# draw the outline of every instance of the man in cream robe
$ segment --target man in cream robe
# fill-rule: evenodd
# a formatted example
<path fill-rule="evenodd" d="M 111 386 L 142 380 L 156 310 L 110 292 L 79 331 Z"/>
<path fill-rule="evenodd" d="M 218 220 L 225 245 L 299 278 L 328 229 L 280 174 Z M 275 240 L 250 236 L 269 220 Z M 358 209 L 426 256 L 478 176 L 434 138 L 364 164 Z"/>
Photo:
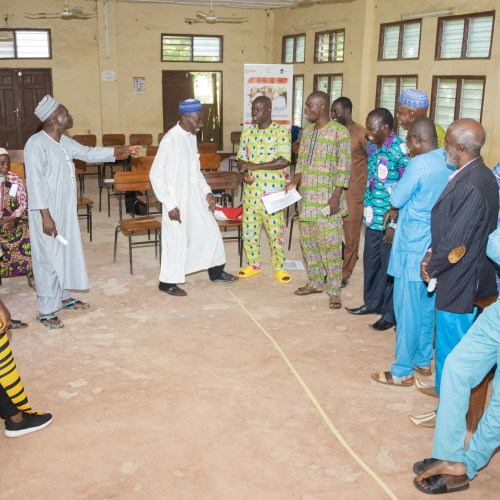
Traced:
<path fill-rule="evenodd" d="M 211 281 L 228 282 L 238 281 L 236 277 L 224 272 L 226 258 L 222 238 L 216 221 L 211 212 L 215 209 L 215 201 L 210 189 L 200 169 L 199 155 L 197 149 L 196 133 L 203 127 L 203 115 L 200 102 L 190 99 L 180 103 L 179 108 L 181 116 L 179 123 L 166 134 L 162 140 L 150 172 L 150 180 L 156 196 L 163 206 L 162 229 L 162 257 L 159 290 L 174 296 L 184 296 L 188 294 L 176 284 L 185 282 L 185 275 L 207 269 Z"/>

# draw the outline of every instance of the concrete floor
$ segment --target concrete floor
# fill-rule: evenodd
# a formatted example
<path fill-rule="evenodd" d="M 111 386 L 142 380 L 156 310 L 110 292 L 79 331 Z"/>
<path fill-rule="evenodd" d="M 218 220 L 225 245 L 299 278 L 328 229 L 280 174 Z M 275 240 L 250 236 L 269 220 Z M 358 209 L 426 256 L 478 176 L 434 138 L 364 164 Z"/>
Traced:
<path fill-rule="evenodd" d="M 233 285 L 210 283 L 205 271 L 189 276 L 185 287 L 189 296 L 175 299 L 157 290 L 159 264 L 151 247 L 134 249 L 134 276 L 129 275 L 126 237 L 120 234 L 117 264 L 113 264 L 113 233 L 118 217 L 115 199 L 111 219 L 94 209 L 94 241 L 90 243 L 81 220 L 83 242 L 91 287 L 88 293 L 74 293 L 92 305 L 88 311 L 61 311 L 60 316 L 66 326 L 61 330 L 48 330 L 36 322 L 36 297 L 23 278 L 4 280 L 0 294 L 15 318 L 29 322 L 29 328 L 10 332 L 11 346 L 33 409 L 53 412 L 54 422 L 45 430 L 13 440 L 0 435 L 3 460 L 1 499 L 100 499 L 245 500 L 291 499 L 310 500 L 343 499 L 423 498 L 413 485 L 412 463 L 430 455 L 434 431 L 419 429 L 408 420 L 407 415 L 432 410 L 435 401 L 418 393 L 415 388 L 385 387 L 370 380 L 370 372 L 389 369 L 394 357 L 395 331 L 376 332 L 367 327 L 377 316 L 353 317 L 343 310 L 329 311 L 327 295 L 295 296 L 292 291 L 306 283 L 305 271 L 292 271 L 293 284 L 279 284 L 272 275 L 267 240 L 263 235 L 263 273 Z M 469 491 L 453 497 L 476 499 L 497 499 L 500 486 L 500 460 L 497 455 L 472 483 Z M 362 304 L 362 266 L 359 262 L 343 297 L 344 305 L 352 307 Z M 237 244 L 226 242 L 227 271 L 238 271 Z M 301 259 L 296 225 L 289 260 Z M 96 178 L 86 178 L 87 195 L 97 201 Z M 346 445 L 359 457 L 359 462 L 346 450 Z"/>

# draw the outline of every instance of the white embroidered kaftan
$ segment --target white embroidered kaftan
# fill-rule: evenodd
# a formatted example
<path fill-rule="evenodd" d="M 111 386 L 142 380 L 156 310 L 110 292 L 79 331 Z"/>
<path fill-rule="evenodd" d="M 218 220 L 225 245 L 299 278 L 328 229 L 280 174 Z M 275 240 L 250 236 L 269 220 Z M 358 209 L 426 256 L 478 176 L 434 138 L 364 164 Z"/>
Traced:
<path fill-rule="evenodd" d="M 208 209 L 207 194 L 211 192 L 200 169 L 199 155 L 197 151 L 196 136 L 185 130 L 178 124 L 163 137 L 150 172 L 151 183 L 158 200 L 163 204 L 162 229 L 162 255 L 160 281 L 166 283 L 184 283 L 186 274 L 225 264 L 225 253 L 222 238 L 216 220 Z M 179 209 L 181 223 L 169 219 L 168 212 L 177 207 Z"/>

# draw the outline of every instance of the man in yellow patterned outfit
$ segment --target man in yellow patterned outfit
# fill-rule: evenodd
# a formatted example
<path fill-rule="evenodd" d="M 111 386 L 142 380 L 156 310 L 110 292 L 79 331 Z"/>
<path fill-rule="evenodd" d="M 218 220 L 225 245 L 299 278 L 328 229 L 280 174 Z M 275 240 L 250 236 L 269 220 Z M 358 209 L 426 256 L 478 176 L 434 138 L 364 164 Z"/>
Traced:
<path fill-rule="evenodd" d="M 246 253 L 248 265 L 237 274 L 242 278 L 248 278 L 261 272 L 261 260 L 260 239 L 262 223 L 265 227 L 269 240 L 272 257 L 272 265 L 275 277 L 281 283 L 289 283 L 292 279 L 285 270 L 284 241 L 284 218 L 282 210 L 272 214 L 268 214 L 262 200 L 262 196 L 284 190 L 285 176 L 284 169 L 290 164 L 291 152 L 290 134 L 287 129 L 272 121 L 271 115 L 272 105 L 271 101 L 268 97 L 260 96 L 255 99 L 252 104 L 252 119 L 255 124 L 247 128 L 242 132 L 238 154 L 238 168 L 243 177 L 244 182 L 243 199 L 243 245 Z"/>
<path fill-rule="evenodd" d="M 340 294 L 342 275 L 342 217 L 347 215 L 347 205 L 343 190 L 348 187 L 351 169 L 351 159 L 350 136 L 347 128 L 329 118 L 329 97 L 325 92 L 316 91 L 308 96 L 305 106 L 305 114 L 311 125 L 305 127 L 302 135 L 295 176 L 287 187 L 287 191 L 300 185 L 299 223 L 300 237 L 309 283 L 295 291 L 295 295 L 306 295 L 323 292 L 325 288 L 329 298 L 329 308 L 338 310 L 341 306 Z"/>

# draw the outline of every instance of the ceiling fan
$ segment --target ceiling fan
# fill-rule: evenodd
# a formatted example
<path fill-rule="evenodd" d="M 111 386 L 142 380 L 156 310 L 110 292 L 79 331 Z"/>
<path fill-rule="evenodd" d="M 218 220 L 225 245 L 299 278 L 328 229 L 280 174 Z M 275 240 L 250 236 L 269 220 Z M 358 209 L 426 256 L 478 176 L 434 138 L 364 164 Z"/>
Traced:
<path fill-rule="evenodd" d="M 210 2 L 210 9 L 208 14 L 202 11 L 197 11 L 196 14 L 197 18 L 185 18 L 185 22 L 189 24 L 196 23 L 205 23 L 214 24 L 219 22 L 226 23 L 242 23 L 248 21 L 248 17 L 216 17 L 213 9 L 212 0 Z"/>
<path fill-rule="evenodd" d="M 32 19 L 41 19 L 60 18 L 65 20 L 76 19 L 80 19 L 85 20 L 90 18 L 95 17 L 95 14 L 83 13 L 83 7 L 79 6 L 70 8 L 68 4 L 68 0 L 65 0 L 65 4 L 63 8 L 62 12 L 54 13 L 25 13 L 25 17 Z"/>

